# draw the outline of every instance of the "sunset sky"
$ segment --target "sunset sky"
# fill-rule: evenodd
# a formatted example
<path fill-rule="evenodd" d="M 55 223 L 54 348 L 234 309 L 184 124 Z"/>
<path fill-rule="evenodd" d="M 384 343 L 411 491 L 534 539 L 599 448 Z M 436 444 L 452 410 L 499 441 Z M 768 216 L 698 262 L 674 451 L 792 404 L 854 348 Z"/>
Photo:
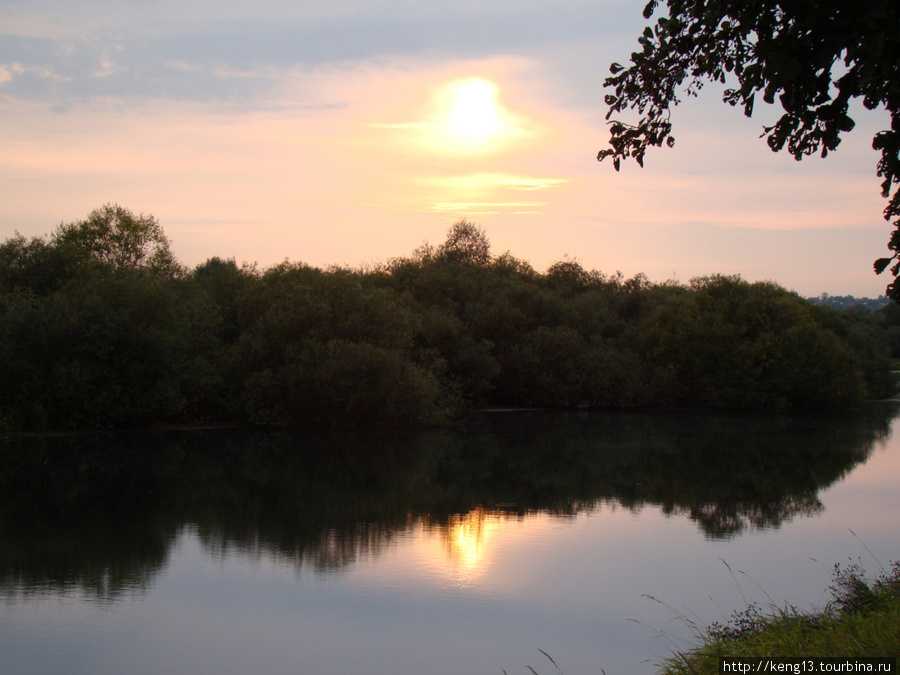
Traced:
<path fill-rule="evenodd" d="M 795 160 L 771 152 L 759 136 L 776 111 L 760 109 L 752 120 L 721 102 L 721 89 L 710 86 L 674 110 L 675 149 L 650 151 L 644 168 L 597 163 L 596 154 L 608 142 L 602 84 L 612 61 L 626 62 L 644 25 L 641 0 L 555 0 L 439 1 L 309 0 L 140 0 L 0 0 L 0 237 L 42 235 L 110 201 L 158 217 L 181 261 L 191 267 L 215 255 L 268 266 L 286 259 L 317 265 L 365 265 L 408 254 L 424 242 L 441 243 L 452 222 L 465 217 L 484 227 L 497 254 L 507 250 L 541 270 L 566 256 L 607 273 L 646 274 L 655 282 L 714 273 L 740 274 L 748 280 L 772 279 L 804 295 L 879 296 L 890 279 L 874 275 L 871 262 L 885 254 L 891 226 L 884 219 L 871 136 L 887 124 L 887 113 L 858 111 L 857 128 L 828 159 Z"/>

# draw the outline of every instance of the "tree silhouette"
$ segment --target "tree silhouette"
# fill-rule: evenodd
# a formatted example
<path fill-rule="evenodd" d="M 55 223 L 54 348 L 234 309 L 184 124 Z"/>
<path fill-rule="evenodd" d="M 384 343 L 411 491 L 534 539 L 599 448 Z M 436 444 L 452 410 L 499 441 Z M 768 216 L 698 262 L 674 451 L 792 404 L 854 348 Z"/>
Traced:
<path fill-rule="evenodd" d="M 883 215 L 896 226 L 888 244 L 891 255 L 874 262 L 875 271 L 880 273 L 889 267 L 895 279 L 888 287 L 888 295 L 900 302 L 900 232 L 900 174 L 900 4 L 895 0 L 868 0 L 864 2 L 781 0 L 667 0 L 668 16 L 659 17 L 654 27 L 647 26 L 639 40 L 641 51 L 632 53 L 629 67 L 613 62 L 605 85 L 614 91 L 606 96 L 611 135 L 610 148 L 599 151 L 598 160 L 610 157 L 618 171 L 621 160 L 631 158 L 642 164 L 647 147 L 675 144 L 669 112 L 683 93 L 694 97 L 706 82 L 737 82 L 723 94 L 725 103 L 742 106 L 746 116 L 752 116 L 757 93 L 769 104 L 779 103 L 784 113 L 774 124 L 764 127 L 764 135 L 773 152 L 785 149 L 798 160 L 815 153 L 826 156 L 855 125 L 848 112 L 851 101 L 859 98 L 867 109 L 884 108 L 890 115 L 891 127 L 875 134 L 873 148 L 882 152 L 876 168 L 883 196 L 890 199 Z M 641 117 L 635 124 L 616 117 L 630 108 Z M 652 0 L 644 8 L 644 17 L 649 20 L 661 2 Z"/>
<path fill-rule="evenodd" d="M 455 262 L 483 266 L 488 265 L 491 260 L 490 243 L 485 232 L 473 222 L 463 219 L 453 224 L 448 232 L 446 240 L 437 250 L 437 255 L 439 259 Z"/>
<path fill-rule="evenodd" d="M 84 221 L 60 225 L 52 235 L 51 242 L 58 247 L 70 246 L 86 257 L 109 265 L 115 269 L 129 270 L 142 269 L 158 275 L 171 276 L 179 272 L 179 267 L 171 250 L 169 241 L 157 219 L 150 215 L 135 216 L 131 211 L 116 204 L 107 204 L 100 208 L 93 210 Z"/>

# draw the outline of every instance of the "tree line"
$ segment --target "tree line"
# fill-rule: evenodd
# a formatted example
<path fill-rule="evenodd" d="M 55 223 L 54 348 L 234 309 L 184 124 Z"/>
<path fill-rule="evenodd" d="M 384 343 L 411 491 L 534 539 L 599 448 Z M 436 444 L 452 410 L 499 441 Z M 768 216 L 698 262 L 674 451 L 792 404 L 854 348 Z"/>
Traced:
<path fill-rule="evenodd" d="M 892 301 L 886 296 L 882 295 L 876 298 L 864 297 L 858 298 L 852 295 L 834 296 L 823 292 L 820 296 L 807 298 L 811 302 L 826 305 L 835 309 L 841 310 L 845 310 L 853 308 L 864 311 L 875 312 L 883 310 Z"/>
<path fill-rule="evenodd" d="M 880 317 L 816 306 L 772 282 L 749 283 L 735 276 L 714 275 L 682 283 L 652 283 L 644 276 L 607 275 L 565 258 L 541 273 L 508 253 L 493 255 L 486 233 L 466 219 L 452 225 L 445 241 L 366 269 L 320 268 L 289 261 L 264 269 L 216 256 L 190 270 L 179 264 L 157 219 L 108 204 L 78 222 L 60 225 L 48 236 L 28 239 L 18 233 L 0 245 L 0 428 L 7 430 L 114 428 L 197 422 L 326 426 L 444 424 L 471 407 L 506 406 L 569 408 L 669 407 L 786 410 L 847 407 L 892 393 L 890 330 Z"/>

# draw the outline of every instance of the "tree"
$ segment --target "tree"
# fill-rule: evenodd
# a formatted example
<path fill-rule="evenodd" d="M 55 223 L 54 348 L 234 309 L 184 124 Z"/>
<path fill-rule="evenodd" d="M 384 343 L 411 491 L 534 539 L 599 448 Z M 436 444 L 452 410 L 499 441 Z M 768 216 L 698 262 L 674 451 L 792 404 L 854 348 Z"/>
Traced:
<path fill-rule="evenodd" d="M 60 247 L 72 247 L 87 258 L 106 264 L 117 270 L 144 270 L 159 276 L 174 276 L 181 270 L 171 250 L 169 241 L 158 221 L 151 215 L 134 215 L 131 211 L 116 204 L 107 204 L 89 213 L 87 220 L 61 225 L 51 234 L 51 244 Z"/>
<path fill-rule="evenodd" d="M 76 252 L 67 247 L 62 248 L 50 245 L 44 237 L 33 237 L 29 240 L 17 232 L 0 245 L 0 293 L 18 291 L 44 295 L 54 291 L 77 274 L 79 260 Z"/>
<path fill-rule="evenodd" d="M 632 54 L 628 68 L 613 62 L 604 85 L 614 90 L 604 98 L 609 106 L 610 148 L 598 152 L 598 161 L 610 156 L 617 171 L 622 159 L 634 158 L 641 166 L 648 146 L 674 146 L 669 110 L 678 103 L 681 92 L 694 97 L 706 82 L 737 82 L 723 94 L 725 103 L 742 106 L 747 117 L 752 115 L 757 93 L 768 103 L 778 102 L 784 114 L 763 132 L 772 151 L 787 149 L 797 160 L 818 152 L 824 157 L 839 145 L 842 135 L 855 127 L 849 113 L 850 101 L 859 98 L 868 110 L 883 106 L 890 115 L 891 127 L 874 135 L 873 148 L 882 152 L 876 168 L 883 196 L 890 199 L 883 215 L 896 226 L 888 244 L 891 255 L 874 263 L 877 274 L 889 267 L 895 279 L 888 287 L 888 295 L 900 303 L 900 187 L 900 177 L 900 4 L 895 0 L 868 0 L 859 3 L 842 0 L 666 0 L 669 15 L 658 18 L 654 27 L 647 26 L 639 40 L 642 50 Z M 614 117 L 631 108 L 641 116 L 636 125 Z M 660 2 L 652 0 L 644 8 L 644 17 L 650 20 Z"/>
<path fill-rule="evenodd" d="M 437 249 L 437 258 L 449 261 L 480 266 L 487 266 L 491 261 L 490 243 L 485 232 L 475 224 L 470 221 L 463 219 L 453 224 L 449 230 L 445 242 Z"/>

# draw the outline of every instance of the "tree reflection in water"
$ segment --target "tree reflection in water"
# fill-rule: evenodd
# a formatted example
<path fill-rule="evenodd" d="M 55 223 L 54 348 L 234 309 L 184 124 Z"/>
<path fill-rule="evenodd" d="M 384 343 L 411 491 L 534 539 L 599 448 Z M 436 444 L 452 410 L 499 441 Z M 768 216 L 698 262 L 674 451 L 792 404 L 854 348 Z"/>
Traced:
<path fill-rule="evenodd" d="M 888 436 L 896 405 L 874 404 L 859 410 L 830 416 L 717 415 L 676 412 L 589 413 L 531 412 L 477 414 L 455 428 L 371 434 L 312 434 L 297 430 L 203 430 L 101 435 L 9 437 L 0 438 L 0 594 L 11 595 L 78 590 L 93 598 L 110 600 L 146 588 L 166 564 L 172 543 L 185 528 L 193 528 L 210 555 L 243 554 L 271 556 L 292 565 L 322 571 L 342 570 L 363 558 L 380 555 L 400 534 L 418 526 L 440 533 L 447 554 L 461 566 L 478 564 L 488 530 L 508 519 L 539 513 L 568 517 L 607 505 L 639 511 L 648 507 L 692 519 L 710 539 L 732 538 L 755 528 L 775 528 L 798 516 L 814 516 L 823 509 L 818 494 L 863 461 Z"/>

